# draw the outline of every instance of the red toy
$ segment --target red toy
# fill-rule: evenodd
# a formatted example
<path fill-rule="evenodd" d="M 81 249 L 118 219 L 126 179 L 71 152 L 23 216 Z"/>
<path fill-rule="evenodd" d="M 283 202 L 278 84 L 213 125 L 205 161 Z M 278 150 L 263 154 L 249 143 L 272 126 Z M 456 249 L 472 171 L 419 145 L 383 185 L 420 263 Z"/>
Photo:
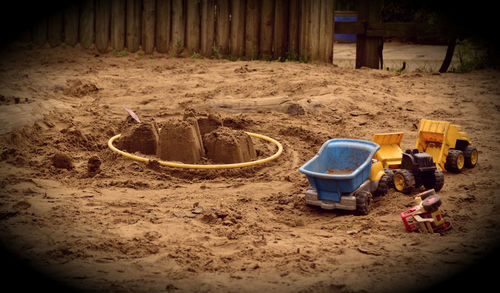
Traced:
<path fill-rule="evenodd" d="M 419 195 L 415 198 L 421 202 L 416 206 L 400 214 L 407 231 L 411 232 L 416 231 L 430 233 L 441 233 L 451 229 L 451 222 L 445 221 L 439 209 L 442 202 L 438 195 L 436 194 L 434 189 L 432 189 L 419 194 Z"/>

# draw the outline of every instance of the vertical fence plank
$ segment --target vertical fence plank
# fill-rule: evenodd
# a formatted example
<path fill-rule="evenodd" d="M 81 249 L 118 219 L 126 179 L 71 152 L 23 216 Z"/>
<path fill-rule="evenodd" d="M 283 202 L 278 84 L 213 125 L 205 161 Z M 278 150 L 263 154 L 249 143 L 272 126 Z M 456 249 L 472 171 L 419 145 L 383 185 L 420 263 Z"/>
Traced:
<path fill-rule="evenodd" d="M 179 55 L 182 51 L 184 47 L 185 43 L 185 23 L 184 8 L 184 4 L 182 0 L 172 0 L 172 47 L 176 55 Z"/>
<path fill-rule="evenodd" d="M 310 39 L 309 32 L 310 34 L 311 11 L 311 2 L 308 0 L 301 0 L 301 18 L 300 37 L 299 41 L 300 55 L 301 60 L 307 62 L 310 60 Z"/>
<path fill-rule="evenodd" d="M 32 35 L 33 35 L 32 29 L 32 25 L 31 27 L 23 27 L 21 32 L 20 33 L 17 38 L 17 42 L 18 41 L 22 43 L 32 43 L 33 41 Z"/>
<path fill-rule="evenodd" d="M 260 9 L 261 1 L 257 1 L 247 0 L 246 5 L 246 15 L 245 38 L 245 56 L 249 59 L 257 59 L 259 52 L 259 42 L 260 20 Z"/>
<path fill-rule="evenodd" d="M 333 46 L 334 24 L 334 0 L 321 0 L 321 6 L 320 29 L 319 57 L 321 61 L 328 63 L 332 63 L 333 51 Z"/>
<path fill-rule="evenodd" d="M 169 49 L 170 41 L 171 16 L 171 0 L 157 0 L 157 6 L 156 11 L 157 9 L 156 28 L 156 48 L 158 52 L 163 53 L 167 53 Z"/>
<path fill-rule="evenodd" d="M 230 45 L 231 57 L 238 58 L 244 56 L 244 51 L 245 43 L 244 45 L 245 31 L 245 0 L 232 0 L 231 5 L 231 22 L 230 41 Z"/>
<path fill-rule="evenodd" d="M 287 57 L 288 45 L 288 27 L 289 5 L 288 0 L 276 0 L 275 3 L 274 31 L 273 42 L 273 58 L 282 58 L 283 60 Z"/>
<path fill-rule="evenodd" d="M 39 47 L 44 45 L 47 41 L 47 19 L 48 18 L 45 17 L 41 18 L 34 24 L 33 29 L 32 36 L 33 34 L 33 43 L 37 46 Z"/>
<path fill-rule="evenodd" d="M 201 0 L 201 30 L 200 51 L 202 55 L 206 57 L 210 57 L 213 53 L 215 26 L 215 0 Z"/>
<path fill-rule="evenodd" d="M 155 0 L 143 0 L 143 6 L 142 29 L 142 47 L 146 54 L 152 54 L 154 50 L 155 38 L 155 27 L 156 19 L 155 21 L 156 13 L 156 5 Z"/>
<path fill-rule="evenodd" d="M 102 53 L 106 52 L 108 48 L 110 35 L 111 3 L 106 0 L 96 0 L 96 4 L 95 33 L 96 31 L 95 45 L 98 51 Z"/>
<path fill-rule="evenodd" d="M 321 0 L 311 0 L 311 14 L 310 19 L 311 17 L 310 32 L 310 47 L 311 61 L 315 61 L 319 60 L 319 50 L 320 30 Z"/>
<path fill-rule="evenodd" d="M 274 12 L 275 4 L 273 0 L 267 1 L 268 0 L 263 0 L 261 9 L 260 36 L 260 41 L 259 45 L 260 49 L 260 57 L 264 59 L 270 59 L 273 54 L 272 50 L 273 42 L 274 18 Z"/>
<path fill-rule="evenodd" d="M 357 35 L 356 48 L 356 68 L 359 68 L 363 66 L 376 69 L 380 69 L 380 64 L 383 45 L 383 37 L 369 37 L 365 35 Z M 365 21 L 369 24 L 381 22 L 380 8 L 381 6 L 381 0 L 358 0 L 356 4 L 359 12 L 358 21 Z"/>
<path fill-rule="evenodd" d="M 217 8 L 216 15 L 216 45 L 218 53 L 222 55 L 225 55 L 229 53 L 229 36 L 230 30 L 229 13 L 230 15 L 229 6 L 229 0 L 217 0 L 216 4 Z"/>
<path fill-rule="evenodd" d="M 186 49 L 188 50 L 188 54 L 192 54 L 195 52 L 199 52 L 200 44 L 200 5 L 199 1 L 195 0 L 188 0 L 186 3 Z"/>
<path fill-rule="evenodd" d="M 299 60 L 299 31 L 301 23 L 300 12 L 299 0 L 289 0 L 289 21 L 288 25 L 289 29 L 288 40 L 288 58 L 292 60 Z"/>
<path fill-rule="evenodd" d="M 131 52 L 136 52 L 139 48 L 141 40 L 141 0 L 127 0 L 126 9 L 126 40 L 127 50 Z"/>
<path fill-rule="evenodd" d="M 51 47 L 53 47 L 57 46 L 61 44 L 63 39 L 63 15 L 61 11 L 55 11 L 51 13 L 51 14 L 48 18 L 48 42 Z"/>
<path fill-rule="evenodd" d="M 75 46 L 78 42 L 79 17 L 79 7 L 75 3 L 71 3 L 64 11 L 64 42 L 71 46 Z"/>
<path fill-rule="evenodd" d="M 126 7 L 125 4 L 127 3 L 122 0 L 112 0 L 111 7 L 111 45 L 114 50 L 119 51 L 123 50 L 125 43 L 125 19 Z"/>
<path fill-rule="evenodd" d="M 80 41 L 80 45 L 84 48 L 88 48 L 94 43 L 95 35 L 94 28 L 95 22 L 95 18 L 94 1 L 90 0 L 81 2 L 82 6 L 80 8 L 81 13 L 80 14 L 79 33 Z"/>

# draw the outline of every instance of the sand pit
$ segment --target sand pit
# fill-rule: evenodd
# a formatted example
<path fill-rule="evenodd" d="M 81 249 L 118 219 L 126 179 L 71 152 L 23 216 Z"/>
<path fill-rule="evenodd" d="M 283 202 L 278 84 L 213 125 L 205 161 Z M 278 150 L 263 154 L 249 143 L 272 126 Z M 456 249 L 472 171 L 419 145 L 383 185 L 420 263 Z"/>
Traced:
<path fill-rule="evenodd" d="M 15 269 L 15 265 L 33 268 L 57 284 L 92 292 L 391 292 L 400 290 L 419 291 L 435 285 L 472 285 L 476 291 L 491 285 L 496 270 L 486 268 L 495 261 L 500 226 L 499 167 L 500 74 L 495 71 L 479 71 L 465 74 L 403 73 L 363 69 L 358 70 L 303 63 L 174 58 L 159 54 L 149 57 L 136 53 L 122 57 L 67 47 L 15 51 L 3 54 L 0 64 L 0 96 L 29 98 L 29 103 L 0 104 L 0 239 L 12 262 L 3 257 L 8 270 L 2 274 L 4 285 L 13 284 L 18 291 L 32 284 L 42 291 L 47 284 Z M 445 174 L 445 183 L 439 195 L 443 203 L 440 209 L 453 228 L 443 235 L 409 233 L 405 229 L 399 214 L 413 206 L 415 193 L 406 196 L 391 189 L 385 196 L 373 198 L 373 209 L 366 217 L 343 211 L 328 211 L 305 205 L 304 194 L 309 182 L 298 168 L 314 156 L 325 141 L 332 138 L 352 138 L 370 140 L 375 133 L 404 131 L 402 149 L 412 148 L 415 143 L 417 126 L 421 118 L 445 120 L 461 125 L 479 151 L 479 161 L 476 167 L 459 174 Z M 144 122 L 155 120 L 160 128 L 158 150 L 164 159 L 209 162 L 202 155 L 201 133 L 208 131 L 199 119 L 208 115 L 197 115 L 200 137 L 185 112 L 191 108 L 197 113 L 213 113 L 215 126 L 267 135 L 281 142 L 285 150 L 276 160 L 253 167 L 219 170 L 188 170 L 135 161 L 115 153 L 106 146 L 109 138 L 125 131 L 127 115 L 122 106 L 130 107 Z M 276 152 L 276 145 L 252 138 L 257 159 L 266 157 Z M 72 168 L 57 168 L 52 163 L 52 158 L 58 151 L 71 157 Z M 179 127 L 161 127 L 169 121 L 175 121 Z M 182 145 L 172 137 L 177 137 L 190 144 Z M 183 154 L 170 159 L 170 154 Z"/>

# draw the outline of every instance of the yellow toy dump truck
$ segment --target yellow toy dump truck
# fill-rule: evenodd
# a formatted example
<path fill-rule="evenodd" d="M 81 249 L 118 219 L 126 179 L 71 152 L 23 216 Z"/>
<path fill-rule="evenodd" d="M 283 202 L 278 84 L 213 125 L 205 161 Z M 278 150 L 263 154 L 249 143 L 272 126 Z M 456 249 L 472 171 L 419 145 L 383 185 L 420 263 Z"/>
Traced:
<path fill-rule="evenodd" d="M 430 154 L 416 150 L 407 150 L 403 152 L 400 146 L 403 137 L 403 133 L 400 132 L 396 133 L 375 134 L 372 140 L 381 146 L 375 155 L 374 158 L 382 163 L 385 172 L 390 178 L 390 186 L 395 188 L 398 192 L 409 193 L 414 189 L 423 185 L 427 189 L 433 189 L 440 191 L 444 184 L 444 176 L 441 170 L 436 167 Z"/>
<path fill-rule="evenodd" d="M 394 171 L 395 169 L 399 169 L 401 165 L 402 155 L 401 143 L 404 134 L 401 131 L 396 133 L 391 133 L 375 134 L 372 141 L 380 145 L 380 148 L 375 155 L 374 158 L 378 161 L 382 163 L 384 170 L 389 179 L 389 187 L 394 187 L 393 181 Z"/>
<path fill-rule="evenodd" d="M 419 124 L 416 144 L 415 148 L 422 152 L 425 152 L 431 155 L 437 167 L 444 171 L 461 172 L 464 167 L 473 168 L 477 164 L 478 158 L 478 152 L 476 148 L 472 146 L 470 141 L 466 133 L 462 131 L 460 126 L 443 121 L 438 121 L 422 119 Z"/>
<path fill-rule="evenodd" d="M 384 168 L 386 172 L 389 171 L 400 168 L 402 157 L 402 153 L 401 144 L 403 136 L 403 132 L 399 132 L 395 133 L 391 133 L 375 134 L 372 141 L 380 145 L 380 148 L 375 155 L 374 158 L 382 163 Z"/>

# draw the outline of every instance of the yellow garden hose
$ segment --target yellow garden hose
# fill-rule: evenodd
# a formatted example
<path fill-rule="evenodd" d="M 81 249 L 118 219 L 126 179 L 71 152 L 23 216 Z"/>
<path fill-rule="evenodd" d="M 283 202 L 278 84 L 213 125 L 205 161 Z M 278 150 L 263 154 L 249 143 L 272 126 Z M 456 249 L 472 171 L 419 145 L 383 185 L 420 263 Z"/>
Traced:
<path fill-rule="evenodd" d="M 253 137 L 259 138 L 272 143 L 276 145 L 278 148 L 277 152 L 270 156 L 266 158 L 254 161 L 245 162 L 241 163 L 225 164 L 214 164 L 206 165 L 192 164 L 188 164 L 157 160 L 160 165 L 171 167 L 193 169 L 219 169 L 236 168 L 252 166 L 265 163 L 273 160 L 280 156 L 283 150 L 282 145 L 276 140 L 271 138 L 264 135 L 249 132 L 245 132 L 249 135 Z M 134 160 L 148 163 L 150 159 L 139 156 L 120 150 L 113 146 L 113 142 L 121 136 L 121 133 L 110 138 L 108 142 L 108 147 L 113 151 L 126 157 Z"/>

